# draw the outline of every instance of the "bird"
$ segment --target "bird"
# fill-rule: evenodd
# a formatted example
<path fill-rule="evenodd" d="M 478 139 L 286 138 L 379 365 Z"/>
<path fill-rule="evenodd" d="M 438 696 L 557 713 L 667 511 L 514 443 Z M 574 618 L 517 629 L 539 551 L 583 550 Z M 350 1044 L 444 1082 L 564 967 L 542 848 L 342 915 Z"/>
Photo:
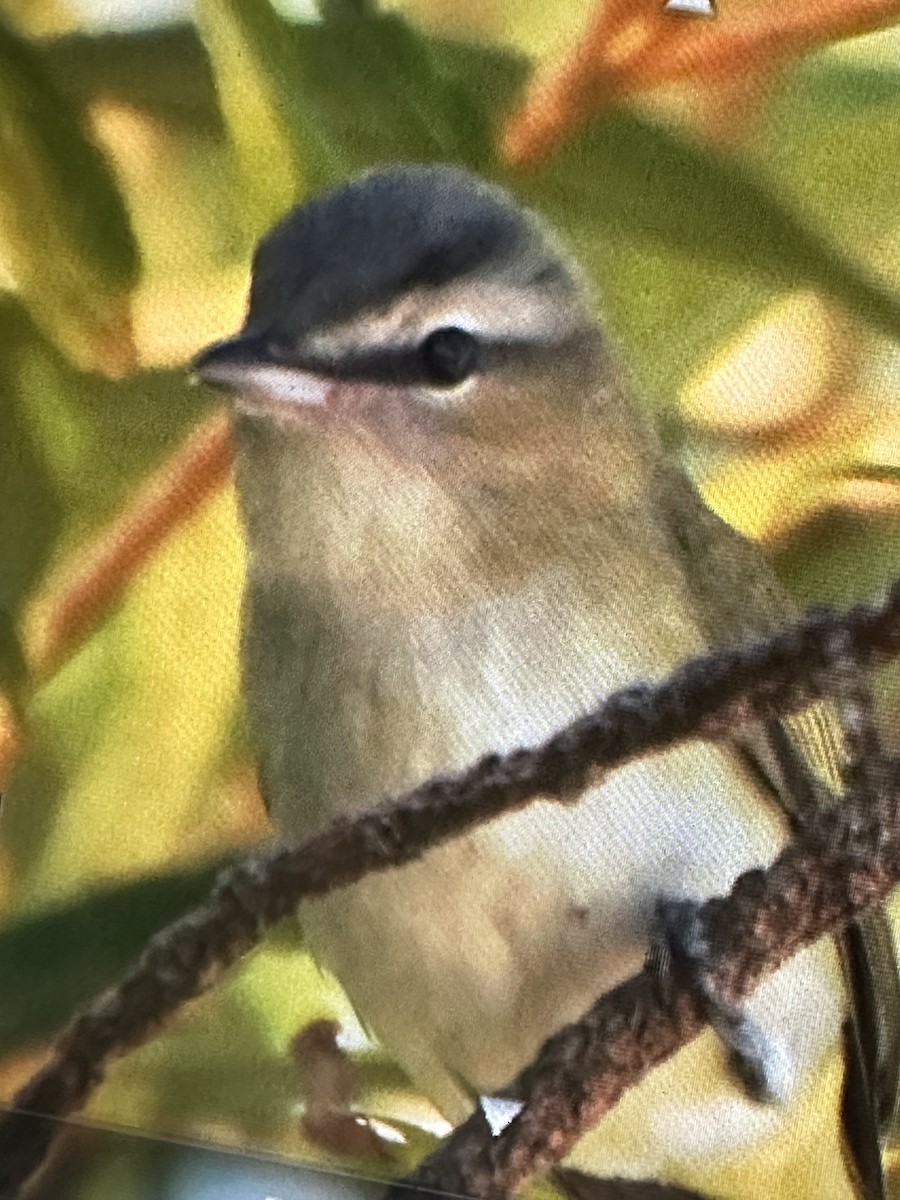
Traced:
<path fill-rule="evenodd" d="M 691 656 L 779 631 L 797 611 L 759 550 L 712 512 L 639 405 L 597 290 L 551 226 L 504 187 L 450 163 L 398 163 L 374 168 L 300 202 L 260 241 L 253 258 L 246 321 L 236 335 L 209 347 L 194 360 L 195 376 L 230 398 L 237 496 L 248 556 L 242 623 L 242 683 L 263 796 L 278 836 L 290 841 L 490 753 L 538 743 L 621 687 L 663 677 Z M 761 724 L 724 745 L 693 741 L 605 776 L 567 807 L 538 800 L 432 850 L 421 859 L 302 906 L 301 921 L 311 953 L 339 979 L 362 1022 L 450 1123 L 462 1121 L 484 1097 L 499 1095 L 553 1032 L 581 1015 L 599 995 L 641 968 L 658 937 L 658 916 L 727 891 L 740 872 L 770 863 L 803 820 L 803 803 L 830 803 L 840 794 L 840 717 L 824 704 L 784 723 Z M 786 962 L 744 1004 L 732 1038 L 712 1028 L 644 1080 L 577 1146 L 556 1179 L 574 1197 L 839 1198 L 883 1195 L 879 1137 L 898 1071 L 891 1021 L 900 1009 L 884 916 L 876 913 L 841 940 L 829 937 Z"/>

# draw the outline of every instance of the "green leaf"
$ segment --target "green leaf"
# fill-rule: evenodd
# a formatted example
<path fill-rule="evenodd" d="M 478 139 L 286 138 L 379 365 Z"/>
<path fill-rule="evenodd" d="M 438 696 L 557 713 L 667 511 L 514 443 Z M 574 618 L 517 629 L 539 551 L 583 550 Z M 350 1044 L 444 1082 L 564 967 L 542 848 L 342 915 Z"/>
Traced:
<path fill-rule="evenodd" d="M 896 578 L 900 552 L 900 523 L 896 516 L 875 516 L 846 509 L 835 509 L 825 513 L 802 528 L 790 542 L 777 548 L 775 562 L 780 575 L 803 603 L 826 603 L 842 610 L 857 602 L 873 599 Z M 854 468 L 853 476 L 863 474 Z"/>
<path fill-rule="evenodd" d="M 80 114 L 59 93 L 35 49 L 0 23 L 0 233 L 0 253 L 32 315 L 72 359 L 87 369 L 101 369 L 112 375 L 125 373 L 134 361 L 128 322 L 127 298 L 137 276 L 138 254 L 123 201 L 107 162 L 86 134 Z"/>
<path fill-rule="evenodd" d="M 493 115 L 525 74 L 522 61 L 509 54 L 425 38 L 400 16 L 374 12 L 372 4 L 346 3 L 327 4 L 321 24 L 294 24 L 281 19 L 265 0 L 200 0 L 198 22 L 208 48 L 231 138 L 243 162 L 258 233 L 268 224 L 261 216 L 283 210 L 305 190 L 316 190 L 332 185 L 354 172 L 383 161 L 441 159 L 461 161 L 487 171 L 492 160 Z M 269 194 L 264 204 L 257 199 L 261 190 Z"/>
<path fill-rule="evenodd" d="M 885 59 L 880 66 L 836 61 L 826 52 L 801 60 L 791 72 L 782 79 L 770 112 L 784 106 L 778 124 L 793 122 L 798 133 L 817 125 L 839 128 L 842 121 L 859 116 L 876 115 L 876 110 L 886 106 L 896 108 L 900 99 L 900 72 L 895 62 Z"/>
<path fill-rule="evenodd" d="M 169 127 L 194 129 L 203 132 L 221 132 L 221 119 L 208 56 L 194 28 L 186 24 L 173 27 L 151 28 L 138 31 L 83 34 L 75 33 L 41 42 L 34 47 L 58 89 L 72 105 L 80 109 L 102 95 L 130 108 L 150 111 Z"/>
<path fill-rule="evenodd" d="M 900 297 L 827 237 L 807 223 L 750 165 L 620 107 L 598 121 L 556 153 L 536 175 L 516 178 L 520 193 L 560 221 L 573 235 L 581 252 L 596 264 L 593 244 L 607 239 L 631 241 L 640 246 L 650 245 L 707 263 L 721 264 L 760 277 L 781 288 L 812 284 L 885 333 L 900 335 Z"/>
<path fill-rule="evenodd" d="M 32 439 L 23 414 L 14 400 L 18 365 L 37 332 L 24 311 L 16 302 L 0 303 L 0 423 L 4 431 L 0 444 L 0 637 L 0 688 L 14 695 L 26 672 L 18 638 L 17 623 L 21 601 L 42 571 L 46 558 L 62 524 L 61 507 L 49 471 Z"/>
<path fill-rule="evenodd" d="M 181 371 L 139 373 L 120 383 L 78 371 L 37 327 L 18 300 L 0 298 L 0 488 L 0 687 L 14 695 L 25 676 L 17 631 L 22 608 L 55 556 L 88 538 L 97 527 L 120 512 L 136 484 L 152 471 L 215 401 L 189 386 Z"/>
<path fill-rule="evenodd" d="M 283 103 L 271 71 L 280 51 L 280 43 L 289 27 L 264 0 L 197 0 L 193 12 L 213 70 L 222 112 L 243 176 L 249 221 L 255 229 L 265 229 L 295 200 L 301 189 L 302 169 L 297 147 L 288 128 Z"/>
<path fill-rule="evenodd" d="M 776 192 L 797 207 L 808 222 L 825 228 L 868 267 L 900 286 L 897 250 L 897 183 L 889 166 L 900 153 L 900 71 L 888 64 L 881 69 L 832 63 L 816 58 L 803 70 L 785 80 L 773 97 L 752 147 L 753 158 L 761 162 Z"/>
<path fill-rule="evenodd" d="M 74 904 L 19 921 L 0 931 L 0 978 L 3 996 L 0 1005 L 0 1056 L 42 1041 L 57 1032 L 73 1015 L 75 1011 L 121 977 L 139 955 L 149 937 L 205 898 L 225 859 L 193 870 L 132 882 L 88 894 Z"/>
<path fill-rule="evenodd" d="M 841 612 L 860 602 L 877 601 L 897 577 L 900 560 L 900 522 L 895 515 L 861 513 L 837 508 L 825 512 L 799 530 L 789 542 L 777 548 L 773 562 L 779 574 L 803 604 L 824 603 Z M 900 752 L 900 662 L 894 660 L 880 667 L 874 675 L 874 691 L 883 733 L 892 752 Z M 854 477 L 864 476 L 863 472 L 853 470 Z"/>
<path fill-rule="evenodd" d="M 491 171 L 495 117 L 525 74 L 523 61 L 509 54 L 427 38 L 399 15 L 374 13 L 370 7 L 342 4 L 329 7 L 329 19 L 319 25 L 297 26 L 279 64 L 279 86 L 298 141 L 313 150 L 307 156 L 309 180 L 320 188 L 350 173 L 386 160 L 443 160 L 463 162 L 478 170 Z"/>

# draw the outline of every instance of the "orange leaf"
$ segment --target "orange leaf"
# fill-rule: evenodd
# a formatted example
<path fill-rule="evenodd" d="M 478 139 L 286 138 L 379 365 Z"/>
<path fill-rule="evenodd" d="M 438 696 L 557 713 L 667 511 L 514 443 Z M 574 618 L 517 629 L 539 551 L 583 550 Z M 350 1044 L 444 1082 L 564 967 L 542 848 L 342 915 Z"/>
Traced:
<path fill-rule="evenodd" d="M 709 85 L 768 70 L 817 46 L 894 24 L 900 19 L 900 0 L 808 0 L 801 5 L 772 4 L 740 18 L 720 14 L 716 21 L 679 18 L 665 12 L 661 2 L 625 5 L 619 0 L 602 5 L 569 60 L 549 77 L 538 76 L 501 134 L 501 153 L 510 162 L 523 163 L 539 159 L 600 109 L 618 99 L 670 83 L 690 79 L 693 84 Z"/>

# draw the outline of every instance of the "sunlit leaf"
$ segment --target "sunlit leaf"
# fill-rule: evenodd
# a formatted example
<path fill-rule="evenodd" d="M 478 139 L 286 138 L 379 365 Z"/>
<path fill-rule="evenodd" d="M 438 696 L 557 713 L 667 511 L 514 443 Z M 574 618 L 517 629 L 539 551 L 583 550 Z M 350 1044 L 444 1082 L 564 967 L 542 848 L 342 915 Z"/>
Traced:
<path fill-rule="evenodd" d="M 679 407 L 684 418 L 725 437 L 769 436 L 808 423 L 817 407 L 838 400 L 838 392 L 852 377 L 854 363 L 853 340 L 847 322 L 811 291 L 789 292 L 763 311 L 748 328 L 742 328 L 734 338 L 725 343 L 711 361 L 704 362 L 682 389 Z"/>
<path fill-rule="evenodd" d="M 834 510 L 824 513 L 814 522 L 798 532 L 790 541 L 775 549 L 775 561 L 779 571 L 804 603 L 826 603 L 843 609 L 865 596 L 873 596 L 895 578 L 900 557 L 900 520 L 888 517 L 875 520 L 846 510 Z"/>
<path fill-rule="evenodd" d="M 269 226 L 299 195 L 304 177 L 300 149 L 290 135 L 283 101 L 273 77 L 272 64 L 288 26 L 269 5 L 268 0 L 197 0 L 193 12 L 211 63 L 222 111 L 242 172 L 249 219 L 254 229 Z"/>
<path fill-rule="evenodd" d="M 258 832 L 258 797 L 232 788 L 222 776 L 222 761 L 229 754 L 237 699 L 238 618 L 243 559 L 231 492 L 222 492 L 175 532 L 132 581 L 120 607 L 60 670 L 36 691 L 28 704 L 29 748 L 4 797 L 3 831 L 17 913 L 60 903 L 98 881 L 112 882 L 216 853 Z"/>
<path fill-rule="evenodd" d="M 210 398 L 187 386 L 183 372 L 144 373 L 119 383 L 79 372 L 41 333 L 17 301 L 8 298 L 0 304 L 0 416 L 5 434 L 0 440 L 0 668 L 0 686 L 15 688 L 24 680 L 20 622 L 22 607 L 55 556 L 77 544 L 120 509 L 137 481 L 150 471 L 211 403 Z"/>
<path fill-rule="evenodd" d="M 550 6 L 543 0 L 517 0 L 516 5 L 487 4 L 480 0 L 382 0 L 381 8 L 400 11 L 420 28 L 443 35 L 490 45 L 506 45 L 535 61 L 558 60 L 572 45 L 582 30 L 594 0 L 559 0 Z"/>
<path fill-rule="evenodd" d="M 86 135 L 79 113 L 63 99 L 37 55 L 27 43 L 0 24 L 0 255 L 35 318 L 79 365 L 115 376 L 127 373 L 135 359 L 129 331 L 128 296 L 137 276 L 138 258 L 125 207 L 107 163 Z"/>
<path fill-rule="evenodd" d="M 834 128 L 836 123 L 859 116 L 877 117 L 877 110 L 900 105 L 900 63 L 887 59 L 875 65 L 836 62 L 831 56 L 818 55 L 799 65 L 798 69 L 782 80 L 778 93 L 782 101 L 790 104 L 791 113 L 796 124 L 795 135 L 804 130 L 807 139 L 812 127 Z"/>
<path fill-rule="evenodd" d="M 119 603 L 132 578 L 162 548 L 179 526 L 190 520 L 203 504 L 230 481 L 232 463 L 230 424 L 226 414 L 220 411 L 196 427 L 157 472 L 152 472 L 131 495 L 123 510 L 59 571 L 59 576 L 50 580 L 28 615 L 28 656 L 35 676 L 41 679 L 52 673 Z"/>
<path fill-rule="evenodd" d="M 752 144 L 753 159 L 761 163 L 774 191 L 786 202 L 802 212 L 805 221 L 816 228 L 825 229 L 861 262 L 896 289 L 900 286 L 900 225 L 898 215 L 896 181 L 889 170 L 876 169 L 876 164 L 889 162 L 900 153 L 900 73 L 890 61 L 881 69 L 825 63 L 812 64 L 789 87 L 787 81 L 776 91 L 766 112 L 766 118 Z M 825 90 L 830 94 L 829 103 L 819 104 Z"/>
<path fill-rule="evenodd" d="M 210 38 L 213 19 L 241 31 L 232 53 L 241 57 L 244 73 L 223 78 L 233 61 L 211 52 L 227 113 L 241 114 L 244 106 L 265 102 L 292 138 L 285 161 L 295 162 L 306 187 L 313 190 L 335 183 L 354 170 L 390 159 L 450 159 L 485 166 L 491 155 L 491 114 L 523 72 L 522 62 L 513 56 L 426 39 L 399 15 L 380 15 L 367 5 L 332 5 L 321 24 L 297 25 L 279 19 L 267 4 L 252 0 L 227 0 L 227 21 L 217 6 L 225 0 L 204 0 L 201 27 Z M 246 136 L 257 157 L 250 170 L 263 177 L 259 154 L 267 154 L 268 136 L 258 139 L 247 115 L 233 115 L 228 122 L 236 145 Z M 275 190 L 280 203 L 291 189 L 280 184 L 278 172 Z M 259 74 L 259 88 L 248 79 L 250 69 Z"/>

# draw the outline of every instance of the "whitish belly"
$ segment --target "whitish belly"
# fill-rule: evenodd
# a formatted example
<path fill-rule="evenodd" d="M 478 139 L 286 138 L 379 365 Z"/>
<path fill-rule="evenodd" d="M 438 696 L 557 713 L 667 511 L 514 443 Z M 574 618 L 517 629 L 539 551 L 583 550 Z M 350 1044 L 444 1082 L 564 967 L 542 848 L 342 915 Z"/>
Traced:
<path fill-rule="evenodd" d="M 704 897 L 727 890 L 739 871 L 771 861 L 784 836 L 770 804 L 754 793 L 755 783 L 727 753 L 694 743 L 658 759 L 627 767 L 572 808 L 542 802 L 432 852 L 420 863 L 369 880 L 303 910 L 303 920 L 312 948 L 337 974 L 366 1023 L 393 1053 L 418 1087 L 455 1123 L 470 1110 L 472 1092 L 490 1092 L 505 1085 L 530 1060 L 546 1036 L 582 1013 L 599 994 L 640 968 L 647 949 L 647 922 L 656 895 Z M 658 1174 L 663 1165 L 705 1158 L 713 1162 L 778 1133 L 787 1112 L 748 1101 L 724 1069 L 724 1052 L 711 1035 L 689 1051 L 695 1059 L 688 1077 L 656 1075 L 640 1088 L 639 1131 L 608 1121 L 595 1139 L 608 1170 L 625 1175 Z M 751 999 L 750 1012 L 792 1057 L 797 1096 L 837 1048 L 844 1001 L 834 950 L 826 943 L 790 962 Z"/>
<path fill-rule="evenodd" d="M 381 1039 L 416 1084 L 454 1123 L 469 1113 L 474 1094 L 499 1089 L 530 1061 L 546 1037 L 580 1015 L 602 992 L 639 969 L 647 951 L 649 914 L 658 895 L 704 897 L 726 891 L 741 870 L 770 863 L 785 836 L 776 805 L 728 750 L 694 742 L 620 770 L 570 808 L 542 801 L 429 853 L 417 864 L 372 878 L 303 909 L 302 918 L 312 949 L 338 976 L 367 1026 Z M 399 790 L 434 772 L 463 766 L 488 750 L 536 743 L 619 685 L 661 674 L 703 644 L 681 604 L 658 602 L 660 588 L 644 587 L 636 565 L 633 596 L 602 611 L 567 578 L 540 578 L 514 596 L 378 643 L 379 702 L 350 709 L 345 701 L 375 637 L 368 628 L 358 651 L 323 654 L 323 679 L 307 681 L 309 695 L 333 686 L 334 663 L 345 669 L 342 733 L 309 748 L 323 763 L 323 796 L 344 805 Z M 834 949 L 825 943 L 788 964 L 756 993 L 748 1007 L 794 1063 L 797 1105 L 760 1106 L 747 1099 L 725 1070 L 725 1052 L 711 1035 L 687 1050 L 688 1071 L 656 1071 L 587 1144 L 599 1173 L 673 1178 L 708 1163 L 712 1195 L 843 1196 L 847 1177 L 838 1160 L 839 1033 L 845 1001 Z M 761 1159 L 776 1171 L 784 1130 L 799 1132 L 811 1168 L 824 1164 L 829 1184 L 813 1191 L 794 1178 L 788 1191 L 763 1178 L 758 1190 L 738 1190 L 728 1174 L 735 1154 L 764 1143 Z M 289 767 L 275 790 L 275 810 L 284 831 L 302 836 L 312 818 L 298 800 L 299 767 Z M 279 745 L 303 745 L 291 733 L 308 725 L 298 718 L 282 732 Z M 361 769 L 343 787 L 348 759 Z M 813 1111 L 800 1096 L 819 1095 Z M 656 597 L 652 614 L 640 609 Z"/>

